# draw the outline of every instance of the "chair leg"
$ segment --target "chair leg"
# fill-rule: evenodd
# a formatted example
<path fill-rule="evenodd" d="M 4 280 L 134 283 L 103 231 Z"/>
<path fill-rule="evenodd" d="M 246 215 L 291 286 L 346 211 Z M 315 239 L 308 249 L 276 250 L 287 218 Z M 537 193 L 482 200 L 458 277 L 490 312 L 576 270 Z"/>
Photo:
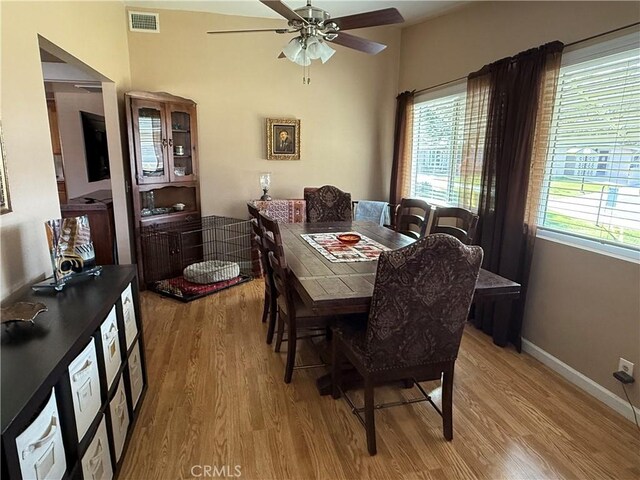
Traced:
<path fill-rule="evenodd" d="M 287 358 L 286 362 L 284 380 L 287 384 L 291 382 L 292 375 L 295 362 L 297 338 L 296 330 L 295 319 L 289 317 L 288 322 L 288 327 Z"/>
<path fill-rule="evenodd" d="M 279 353 L 281 350 L 281 346 L 284 333 L 285 320 L 284 319 L 282 315 L 278 311 L 277 320 L 277 329 L 278 329 L 275 347 L 274 351 Z"/>
<path fill-rule="evenodd" d="M 364 400 L 365 402 L 364 409 L 365 407 L 365 424 L 367 443 L 368 453 L 373 456 L 377 453 L 376 442 L 374 408 L 374 394 L 373 383 L 370 378 L 366 377 L 365 382 Z"/>
<path fill-rule="evenodd" d="M 270 302 L 269 311 L 270 311 L 268 327 L 266 343 L 270 345 L 272 343 L 277 320 L 277 303 L 275 295 L 270 295 Z"/>
<path fill-rule="evenodd" d="M 267 321 L 267 317 L 268 315 L 271 302 L 270 299 L 270 293 L 269 288 L 266 285 L 265 288 L 264 304 L 262 318 L 262 323 L 264 323 Z"/>
<path fill-rule="evenodd" d="M 336 399 L 340 398 L 340 391 L 342 367 L 342 356 L 340 352 L 338 344 L 339 343 L 336 339 L 332 339 L 332 362 L 331 373 L 332 393 L 332 397 Z"/>
<path fill-rule="evenodd" d="M 453 388 L 454 366 L 452 365 L 443 372 L 442 387 L 442 408 L 443 428 L 444 436 L 447 441 L 451 441 L 453 437 L 452 403 L 453 393 Z"/>

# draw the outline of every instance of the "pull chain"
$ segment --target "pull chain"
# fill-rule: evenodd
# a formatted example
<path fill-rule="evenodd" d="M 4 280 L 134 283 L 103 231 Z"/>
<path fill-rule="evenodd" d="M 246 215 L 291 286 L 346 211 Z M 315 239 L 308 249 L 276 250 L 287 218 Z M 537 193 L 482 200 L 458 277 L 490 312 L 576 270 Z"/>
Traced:
<path fill-rule="evenodd" d="M 310 84 L 310 68 L 311 62 L 309 62 L 309 65 L 305 66 L 303 63 L 303 84 L 307 84 L 306 85 Z M 306 56 L 307 54 L 306 49 L 304 51 L 305 59 L 306 61 Z"/>

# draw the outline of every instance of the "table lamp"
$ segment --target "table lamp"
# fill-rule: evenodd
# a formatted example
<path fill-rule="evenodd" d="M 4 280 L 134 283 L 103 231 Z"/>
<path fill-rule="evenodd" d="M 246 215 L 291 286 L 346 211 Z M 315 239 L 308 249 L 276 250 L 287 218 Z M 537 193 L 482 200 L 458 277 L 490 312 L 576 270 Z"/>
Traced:
<path fill-rule="evenodd" d="M 265 201 L 270 201 L 272 197 L 268 195 L 268 191 L 270 187 L 271 179 L 271 173 L 269 172 L 265 172 L 260 175 L 260 185 L 263 191 L 263 195 L 261 196 L 260 200 Z"/>

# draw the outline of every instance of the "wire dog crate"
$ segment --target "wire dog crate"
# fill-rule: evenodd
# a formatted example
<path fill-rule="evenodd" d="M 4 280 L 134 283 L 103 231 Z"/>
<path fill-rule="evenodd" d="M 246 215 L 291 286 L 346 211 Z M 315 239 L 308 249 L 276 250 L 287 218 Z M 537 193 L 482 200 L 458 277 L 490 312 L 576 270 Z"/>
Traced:
<path fill-rule="evenodd" d="M 208 216 L 184 222 L 176 222 L 146 227 L 141 230 L 141 240 L 144 259 L 144 274 L 147 288 L 161 294 L 187 302 L 247 281 L 252 278 L 252 250 L 250 221 L 220 216 Z"/>

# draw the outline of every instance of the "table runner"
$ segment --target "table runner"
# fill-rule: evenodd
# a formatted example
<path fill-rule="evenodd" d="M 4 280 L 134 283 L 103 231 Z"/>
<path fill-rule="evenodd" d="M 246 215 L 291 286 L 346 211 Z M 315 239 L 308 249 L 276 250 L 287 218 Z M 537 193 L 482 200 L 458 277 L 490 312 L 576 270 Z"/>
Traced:
<path fill-rule="evenodd" d="M 377 260 L 381 252 L 390 250 L 391 249 L 357 232 L 333 232 L 331 233 L 301 234 L 301 237 L 328 260 L 333 263 L 344 262 L 353 262 L 372 261 Z M 337 236 L 344 234 L 355 234 L 360 235 L 361 239 L 356 245 L 348 245 L 338 240 Z"/>

